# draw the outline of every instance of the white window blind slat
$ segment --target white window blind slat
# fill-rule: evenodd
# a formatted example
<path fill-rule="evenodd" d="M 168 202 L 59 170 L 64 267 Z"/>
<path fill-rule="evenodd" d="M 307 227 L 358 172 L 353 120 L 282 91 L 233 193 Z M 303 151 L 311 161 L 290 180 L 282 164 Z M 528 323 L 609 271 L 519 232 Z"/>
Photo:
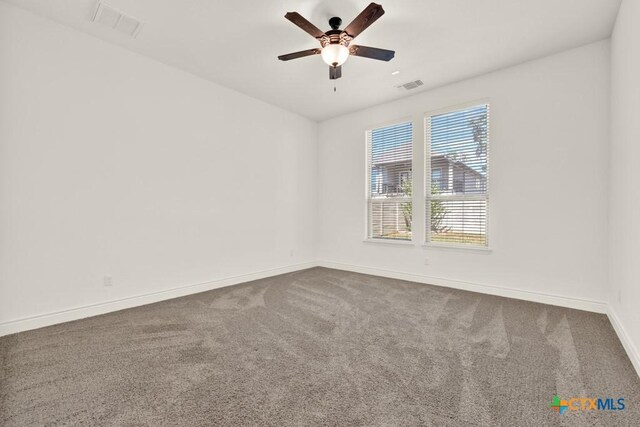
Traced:
<path fill-rule="evenodd" d="M 489 104 L 484 104 L 425 117 L 426 188 L 426 242 L 431 243 L 466 246 L 488 246 L 488 212 L 489 196 L 488 189 Z"/>
<path fill-rule="evenodd" d="M 411 122 L 405 122 L 370 130 L 367 135 L 367 238 L 374 239 L 411 240 L 412 202 L 413 138 L 413 127 Z"/>

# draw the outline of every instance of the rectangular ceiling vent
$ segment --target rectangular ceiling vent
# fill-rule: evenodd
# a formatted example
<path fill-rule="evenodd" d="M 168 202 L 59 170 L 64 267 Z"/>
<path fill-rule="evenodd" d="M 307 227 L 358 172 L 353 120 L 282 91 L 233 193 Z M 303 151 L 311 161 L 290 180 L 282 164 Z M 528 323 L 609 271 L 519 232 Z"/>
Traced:
<path fill-rule="evenodd" d="M 420 80 L 416 80 L 407 83 L 396 86 L 398 88 L 404 88 L 405 90 L 409 90 L 414 89 L 425 84 Z"/>
<path fill-rule="evenodd" d="M 129 16 L 114 8 L 106 4 L 99 2 L 95 13 L 93 17 L 92 21 L 108 26 L 128 36 L 135 38 L 139 33 L 142 26 L 142 22 L 133 17 Z"/>

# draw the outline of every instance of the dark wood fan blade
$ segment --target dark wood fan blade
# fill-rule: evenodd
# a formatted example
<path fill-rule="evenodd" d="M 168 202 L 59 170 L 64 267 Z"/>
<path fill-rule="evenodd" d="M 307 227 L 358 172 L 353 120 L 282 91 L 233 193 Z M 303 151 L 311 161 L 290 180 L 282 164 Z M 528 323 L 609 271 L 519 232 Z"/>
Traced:
<path fill-rule="evenodd" d="M 320 54 L 322 49 L 316 48 L 312 49 L 301 51 L 287 54 L 278 56 L 278 60 L 286 61 L 303 57 Z"/>
<path fill-rule="evenodd" d="M 337 79 L 341 77 L 341 66 L 335 67 L 330 66 L 329 68 L 330 70 L 330 79 L 332 80 Z"/>
<path fill-rule="evenodd" d="M 357 36 L 385 13 L 385 12 L 381 5 L 375 3 L 371 3 L 347 26 L 344 30 L 347 34 L 354 38 Z"/>
<path fill-rule="evenodd" d="M 286 13 L 285 18 L 289 20 L 296 25 L 315 38 L 319 38 L 323 36 L 324 32 L 319 29 L 314 25 L 303 17 L 297 12 L 290 12 Z"/>
<path fill-rule="evenodd" d="M 379 60 L 386 61 L 390 61 L 395 56 L 395 51 L 377 48 L 365 46 L 357 45 L 350 45 L 350 54 L 356 56 L 364 57 Z"/>

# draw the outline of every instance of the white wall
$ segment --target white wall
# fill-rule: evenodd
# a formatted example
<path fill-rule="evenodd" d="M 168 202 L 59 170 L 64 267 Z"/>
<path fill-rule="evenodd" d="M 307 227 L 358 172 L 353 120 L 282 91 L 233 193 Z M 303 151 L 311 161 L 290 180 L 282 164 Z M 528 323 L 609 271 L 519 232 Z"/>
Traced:
<path fill-rule="evenodd" d="M 344 264 L 463 282 L 597 301 L 605 301 L 607 249 L 607 144 L 609 128 L 609 41 L 603 41 L 556 55 L 322 122 L 319 131 L 319 259 L 330 265 Z M 418 195 L 423 193 L 423 113 L 477 100 L 488 97 L 491 105 L 490 214 L 489 234 L 491 253 L 422 247 L 424 200 Z M 405 246 L 365 243 L 365 132 L 368 128 L 406 117 L 413 117 L 415 130 L 414 181 L 414 217 L 415 245 Z"/>
<path fill-rule="evenodd" d="M 24 318 L 232 276 L 315 261 L 316 123 L 219 86 L 0 2 L 0 324 Z M 113 287 L 103 287 L 104 275 L 113 276 Z"/>
<path fill-rule="evenodd" d="M 620 9 L 612 40 L 611 148 L 610 169 L 610 209 L 609 228 L 610 232 L 609 247 L 610 265 L 609 286 L 606 290 L 613 312 L 628 340 L 628 351 L 633 361 L 635 356 L 636 369 L 640 372 L 640 162 L 640 83 L 637 78 L 640 74 L 640 2 L 633 0 L 625 0 Z"/>

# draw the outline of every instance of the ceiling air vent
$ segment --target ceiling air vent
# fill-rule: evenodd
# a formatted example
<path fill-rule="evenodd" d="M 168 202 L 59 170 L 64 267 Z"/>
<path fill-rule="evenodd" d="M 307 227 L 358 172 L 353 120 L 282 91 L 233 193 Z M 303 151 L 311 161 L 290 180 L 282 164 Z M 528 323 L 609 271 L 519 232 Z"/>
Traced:
<path fill-rule="evenodd" d="M 140 31 L 142 26 L 142 22 L 130 16 L 128 16 L 114 8 L 101 2 L 100 1 L 93 17 L 92 21 L 105 25 L 131 37 L 136 37 Z"/>
<path fill-rule="evenodd" d="M 401 85 L 395 86 L 398 88 L 404 88 L 405 90 L 409 90 L 414 89 L 425 84 L 420 80 L 416 80 Z"/>

